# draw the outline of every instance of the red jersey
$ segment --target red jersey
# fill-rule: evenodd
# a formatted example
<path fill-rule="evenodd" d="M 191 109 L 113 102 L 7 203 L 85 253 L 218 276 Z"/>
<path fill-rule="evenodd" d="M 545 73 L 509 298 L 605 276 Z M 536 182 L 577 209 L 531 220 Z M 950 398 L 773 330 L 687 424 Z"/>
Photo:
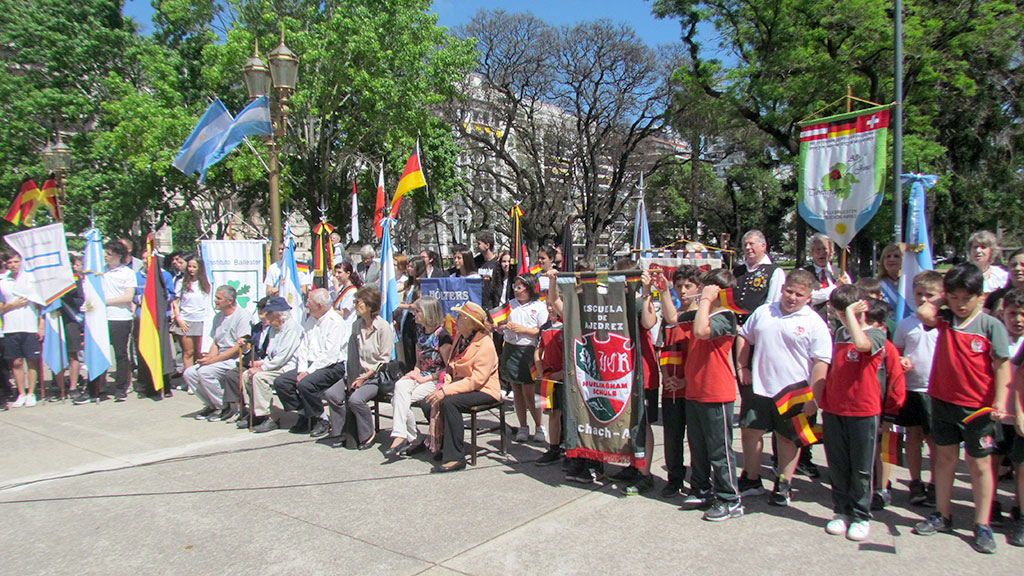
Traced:
<path fill-rule="evenodd" d="M 688 348 L 688 344 L 691 334 L 684 325 L 666 326 L 664 345 L 661 350 L 660 357 L 660 364 L 662 376 L 685 379 L 685 366 Z M 663 391 L 663 398 L 674 400 L 684 399 L 686 393 L 682 390 L 671 391 L 667 387 Z"/>
<path fill-rule="evenodd" d="M 549 375 L 563 370 L 563 334 L 562 325 L 560 324 L 556 327 L 550 327 L 542 331 L 540 338 L 540 352 L 542 368 L 544 377 L 548 377 Z M 562 376 L 557 379 L 562 381 Z"/>
<path fill-rule="evenodd" d="M 929 382 L 928 394 L 941 401 L 973 409 L 992 406 L 995 395 L 995 377 L 992 360 L 996 358 L 1007 358 L 1009 354 L 1008 336 L 1003 324 L 987 314 L 979 314 L 965 324 L 959 325 L 951 310 L 944 309 L 939 311 L 936 327 L 939 331 Z"/>
<path fill-rule="evenodd" d="M 732 350 L 737 332 L 737 316 L 732 311 L 722 310 L 712 314 L 710 318 L 711 337 L 706 340 L 691 337 L 688 341 L 687 360 L 684 371 L 687 384 L 684 394 L 685 400 L 708 403 L 723 403 L 734 402 L 736 398 L 736 380 L 732 364 Z M 695 312 L 687 312 L 680 315 L 679 320 L 692 335 L 692 326 Z"/>
<path fill-rule="evenodd" d="M 865 333 L 871 343 L 871 352 L 861 352 L 855 349 L 850 333 L 842 326 L 836 333 L 832 359 L 819 403 L 820 408 L 824 411 L 835 415 L 856 417 L 875 416 L 881 414 L 881 384 L 879 380 L 879 372 L 883 364 L 884 348 L 886 336 L 883 330 L 876 328 L 868 328 Z"/>
<path fill-rule="evenodd" d="M 642 360 L 643 364 L 644 384 L 644 390 L 658 390 L 660 383 L 660 372 L 658 359 L 651 334 L 651 330 L 638 326 L 640 333 L 639 340 Z"/>

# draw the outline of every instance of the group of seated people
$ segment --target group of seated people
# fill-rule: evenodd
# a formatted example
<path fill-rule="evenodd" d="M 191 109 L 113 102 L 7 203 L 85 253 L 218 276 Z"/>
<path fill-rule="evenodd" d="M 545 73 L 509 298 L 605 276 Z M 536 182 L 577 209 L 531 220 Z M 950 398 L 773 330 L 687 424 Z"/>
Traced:
<path fill-rule="evenodd" d="M 395 443 L 384 452 L 391 459 L 428 447 L 441 459 L 436 472 L 454 471 L 466 467 L 462 411 L 472 406 L 489 404 L 500 398 L 497 352 L 487 329 L 488 315 L 479 305 L 471 302 L 457 309 L 454 338 L 444 329 L 440 301 L 430 297 L 419 298 L 414 306 L 414 317 L 421 328 L 414 365 L 393 382 L 397 361 L 392 361 L 395 339 L 392 325 L 380 316 L 382 297 L 376 286 L 362 286 L 354 292 L 354 313 L 346 319 L 340 311 L 342 297 L 334 298 L 328 289 L 311 289 L 306 298 L 306 319 L 302 326 L 287 301 L 279 296 L 265 297 L 257 303 L 258 322 L 252 323 L 249 315 L 236 305 L 234 289 L 226 285 L 216 288 L 211 350 L 182 374 L 187 385 L 203 403 L 203 409 L 194 416 L 197 420 L 236 422 L 236 427 L 262 433 L 278 429 L 285 413 L 298 414 L 290 433 L 306 434 L 331 447 L 348 447 L 363 450 L 373 447 L 377 438 L 370 404 L 381 395 L 393 393 Z M 430 419 L 430 435 L 421 436 L 412 409 L 419 402 Z M 271 410 L 276 401 L 280 410 Z"/>

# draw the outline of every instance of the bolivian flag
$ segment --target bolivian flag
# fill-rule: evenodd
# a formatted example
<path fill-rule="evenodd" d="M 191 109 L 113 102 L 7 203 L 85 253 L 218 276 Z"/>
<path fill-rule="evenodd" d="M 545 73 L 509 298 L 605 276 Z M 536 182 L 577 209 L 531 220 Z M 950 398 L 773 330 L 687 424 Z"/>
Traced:
<path fill-rule="evenodd" d="M 160 271 L 156 257 L 149 257 L 146 279 L 140 310 L 139 352 L 147 367 L 156 391 L 161 391 L 163 387 L 163 359 L 160 326 L 162 321 L 166 325 L 167 302 Z"/>

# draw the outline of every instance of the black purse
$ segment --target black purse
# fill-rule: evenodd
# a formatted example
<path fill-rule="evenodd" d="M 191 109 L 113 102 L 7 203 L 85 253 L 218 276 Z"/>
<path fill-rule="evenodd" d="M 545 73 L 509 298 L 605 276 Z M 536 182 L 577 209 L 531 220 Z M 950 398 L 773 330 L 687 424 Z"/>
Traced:
<path fill-rule="evenodd" d="M 396 360 L 392 360 L 380 366 L 372 376 L 367 381 L 368 384 L 375 384 L 378 388 L 378 398 L 393 395 L 395 384 L 405 373 L 402 363 Z"/>

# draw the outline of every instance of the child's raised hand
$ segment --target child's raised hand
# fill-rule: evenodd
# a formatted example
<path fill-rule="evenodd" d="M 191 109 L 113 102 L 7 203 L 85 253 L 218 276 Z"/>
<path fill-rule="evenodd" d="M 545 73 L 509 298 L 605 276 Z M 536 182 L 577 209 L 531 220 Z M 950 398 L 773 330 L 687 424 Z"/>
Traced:
<path fill-rule="evenodd" d="M 863 313 L 866 313 L 868 309 L 868 303 L 864 300 L 859 300 L 849 305 L 846 311 L 848 313 L 853 313 L 856 317 Z"/>

